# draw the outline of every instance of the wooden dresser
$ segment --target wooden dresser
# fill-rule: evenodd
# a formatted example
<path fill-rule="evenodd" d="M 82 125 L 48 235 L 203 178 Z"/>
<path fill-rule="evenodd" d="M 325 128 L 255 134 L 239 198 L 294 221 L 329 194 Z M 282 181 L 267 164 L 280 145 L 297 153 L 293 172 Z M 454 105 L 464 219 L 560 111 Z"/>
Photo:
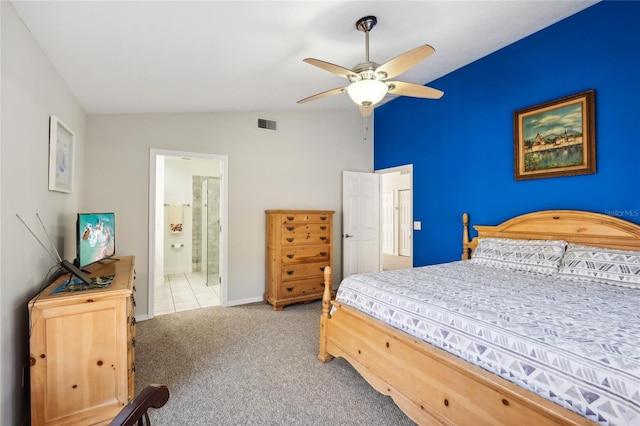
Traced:
<path fill-rule="evenodd" d="M 333 211 L 321 210 L 266 210 L 266 280 L 264 300 L 273 305 L 273 310 L 281 310 L 285 305 L 301 302 L 308 302 L 321 299 L 324 286 L 323 270 L 327 266 L 333 266 Z"/>
<path fill-rule="evenodd" d="M 51 294 L 70 276 L 66 273 L 29 302 L 30 322 L 31 425 L 81 425 L 108 424 L 134 396 L 135 329 L 134 306 L 134 256 L 108 260 L 88 267 L 91 276 L 116 275 L 109 288 Z"/>

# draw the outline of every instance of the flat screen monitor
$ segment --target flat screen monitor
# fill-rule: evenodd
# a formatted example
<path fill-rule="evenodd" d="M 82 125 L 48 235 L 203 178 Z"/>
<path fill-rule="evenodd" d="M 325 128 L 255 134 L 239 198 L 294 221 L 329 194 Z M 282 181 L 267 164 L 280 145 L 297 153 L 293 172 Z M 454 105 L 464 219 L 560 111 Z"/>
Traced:
<path fill-rule="evenodd" d="M 115 213 L 79 213 L 77 220 L 77 264 L 81 268 L 96 262 L 109 258 L 115 254 Z"/>

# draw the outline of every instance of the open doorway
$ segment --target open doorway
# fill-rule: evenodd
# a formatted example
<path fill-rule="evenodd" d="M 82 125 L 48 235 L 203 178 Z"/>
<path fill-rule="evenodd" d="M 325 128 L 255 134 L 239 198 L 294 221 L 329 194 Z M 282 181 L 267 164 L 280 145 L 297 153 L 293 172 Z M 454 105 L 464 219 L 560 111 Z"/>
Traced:
<path fill-rule="evenodd" d="M 412 164 L 375 171 L 381 175 L 380 189 L 381 193 L 380 201 L 381 205 L 380 225 L 381 245 L 381 270 L 405 269 L 413 266 L 413 225 L 412 170 Z"/>
<path fill-rule="evenodd" d="M 227 304 L 227 225 L 227 156 L 151 149 L 150 155 L 149 254 L 149 293 L 148 307 L 149 317 L 205 307 Z"/>

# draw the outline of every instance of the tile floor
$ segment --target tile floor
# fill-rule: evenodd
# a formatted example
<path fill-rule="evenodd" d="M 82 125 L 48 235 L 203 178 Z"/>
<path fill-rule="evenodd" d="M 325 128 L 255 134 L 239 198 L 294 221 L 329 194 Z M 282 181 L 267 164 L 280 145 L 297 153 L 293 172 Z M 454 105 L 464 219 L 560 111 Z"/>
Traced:
<path fill-rule="evenodd" d="M 207 286 L 201 273 L 195 272 L 196 273 L 176 274 L 171 274 L 164 277 L 164 283 L 156 285 L 155 290 L 155 298 L 154 302 L 155 315 L 161 315 L 213 306 L 217 306 L 221 304 L 220 285 Z M 217 282 L 217 278 L 210 281 Z"/>

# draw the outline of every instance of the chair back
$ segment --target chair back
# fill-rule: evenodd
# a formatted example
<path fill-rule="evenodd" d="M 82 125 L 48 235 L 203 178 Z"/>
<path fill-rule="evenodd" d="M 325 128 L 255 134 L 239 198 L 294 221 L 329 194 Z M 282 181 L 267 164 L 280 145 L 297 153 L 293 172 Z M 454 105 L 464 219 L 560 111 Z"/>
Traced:
<path fill-rule="evenodd" d="M 122 409 L 109 425 L 112 426 L 133 426 L 137 424 L 137 426 L 151 425 L 147 411 L 150 408 L 160 408 L 165 405 L 169 398 L 169 391 L 166 385 L 149 385 L 142 390 L 139 394 Z"/>

